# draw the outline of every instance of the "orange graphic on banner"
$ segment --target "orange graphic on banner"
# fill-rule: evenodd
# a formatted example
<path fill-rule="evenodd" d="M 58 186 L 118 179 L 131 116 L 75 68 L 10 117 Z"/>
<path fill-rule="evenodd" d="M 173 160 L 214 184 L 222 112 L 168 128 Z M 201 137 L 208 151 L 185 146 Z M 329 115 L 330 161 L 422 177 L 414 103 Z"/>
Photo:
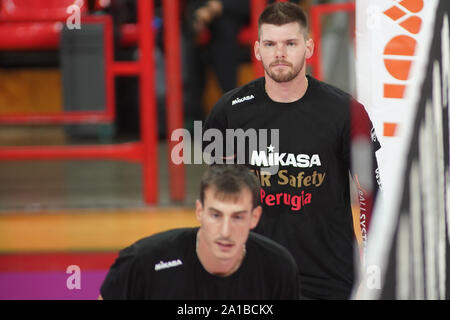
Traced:
<path fill-rule="evenodd" d="M 394 78 L 401 81 L 407 81 L 410 77 L 410 72 L 415 51 L 417 45 L 416 40 L 413 36 L 405 35 L 399 35 L 393 37 L 386 45 L 384 49 L 384 55 L 383 59 L 385 67 L 389 74 Z M 424 5 L 423 0 L 404 0 L 402 1 L 393 3 L 392 7 L 384 11 L 384 15 L 397 22 L 398 25 L 413 35 L 419 34 L 422 24 L 422 19 L 416 15 L 423 9 Z M 406 83 L 395 84 L 383 83 L 383 98 L 403 99 L 406 87 Z M 395 136 L 398 123 L 386 122 L 383 125 L 383 135 L 387 137 L 391 137 Z M 412 15 L 402 20 L 402 18 L 407 14 Z M 400 18 L 402 21 L 398 21 Z"/>
<path fill-rule="evenodd" d="M 384 85 L 384 97 L 387 98 L 391 98 L 400 99 L 404 98 L 404 95 L 406 87 L 405 85 L 385 84 Z"/>
<path fill-rule="evenodd" d="M 395 6 L 392 7 L 384 12 L 384 14 L 391 18 L 391 19 L 395 21 L 396 20 L 404 16 L 406 13 L 402 10 Z"/>
<path fill-rule="evenodd" d="M 410 57 L 414 56 L 416 45 L 416 40 L 409 36 L 404 35 L 400 35 L 393 38 L 389 41 L 385 47 L 384 55 L 399 56 L 400 59 L 386 58 L 384 59 L 384 63 L 387 71 L 395 78 L 399 80 L 405 81 L 408 79 L 409 73 L 412 63 L 411 58 L 405 59 L 405 57 Z M 392 89 L 390 95 L 385 89 L 391 89 L 395 85 L 390 85 L 385 84 L 385 88 L 384 97 L 388 98 L 403 98 L 404 85 L 402 91 L 402 95 L 401 97 L 397 94 L 392 95 Z"/>
<path fill-rule="evenodd" d="M 383 135 L 387 137 L 391 137 L 395 136 L 396 131 L 398 124 L 396 123 L 389 123 L 385 122 L 384 124 L 383 122 Z"/>
<path fill-rule="evenodd" d="M 412 56 L 414 56 L 416 45 L 416 40 L 413 38 L 409 36 L 404 35 L 400 35 L 393 38 L 389 41 L 385 47 L 384 54 L 387 55 Z"/>
<path fill-rule="evenodd" d="M 423 0 L 404 0 L 399 3 L 399 4 L 408 10 L 414 13 L 419 13 L 423 8 L 424 4 Z"/>
<path fill-rule="evenodd" d="M 385 66 L 388 72 L 396 79 L 406 81 L 408 78 L 409 72 L 411 67 L 412 61 L 404 60 L 398 60 L 384 59 Z"/>
<path fill-rule="evenodd" d="M 422 22 L 422 21 L 419 17 L 415 16 L 411 16 L 413 17 L 410 17 L 404 21 L 400 23 L 401 26 L 408 31 L 414 34 L 418 34 L 420 30 Z"/>

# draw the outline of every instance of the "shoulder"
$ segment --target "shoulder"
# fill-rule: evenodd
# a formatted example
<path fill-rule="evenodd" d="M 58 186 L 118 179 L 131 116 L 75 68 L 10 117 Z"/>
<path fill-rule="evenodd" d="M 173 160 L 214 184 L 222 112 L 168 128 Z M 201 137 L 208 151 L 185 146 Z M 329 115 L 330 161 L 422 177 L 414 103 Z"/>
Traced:
<path fill-rule="evenodd" d="M 197 228 L 179 228 L 157 233 L 153 235 L 140 239 L 130 246 L 120 252 L 128 252 L 138 259 L 147 259 L 153 256 L 157 257 L 161 254 L 165 254 L 169 252 L 180 251 L 187 245 L 192 243 L 191 239 L 195 239 L 195 236 Z"/>
<path fill-rule="evenodd" d="M 111 267 L 100 289 L 102 297 L 106 299 L 142 299 L 147 296 L 149 289 L 148 284 L 153 282 L 154 272 L 160 270 L 179 266 L 183 264 L 179 256 L 179 250 L 184 250 L 187 245 L 196 246 L 191 242 L 185 240 L 190 237 L 195 240 L 195 228 L 189 229 L 176 229 L 156 234 L 139 240 L 119 252 L 119 255 Z M 185 246 L 181 246 L 184 240 Z"/>
<path fill-rule="evenodd" d="M 254 232 L 250 232 L 249 238 L 247 246 L 251 246 L 253 250 L 259 252 L 259 254 L 264 256 L 265 261 L 269 264 L 274 265 L 274 267 L 282 269 L 289 269 L 297 272 L 297 265 L 294 258 L 290 252 L 283 246 L 276 242 L 264 236 Z"/>
<path fill-rule="evenodd" d="M 339 118 L 343 117 L 348 119 L 351 106 L 357 101 L 348 93 L 343 90 L 338 88 L 335 86 L 316 79 L 308 75 L 308 80 L 310 85 L 312 89 L 311 95 L 316 105 L 320 106 L 326 109 L 334 114 Z"/>
<path fill-rule="evenodd" d="M 197 228 L 179 228 L 166 231 L 160 232 L 139 240 L 135 244 L 138 251 L 144 253 L 150 250 L 154 249 L 158 249 L 162 250 L 167 249 L 175 245 L 181 245 L 191 238 L 195 236 Z"/>
<path fill-rule="evenodd" d="M 314 92 L 317 96 L 328 100 L 347 102 L 352 99 L 351 95 L 343 90 L 336 87 L 332 85 L 319 80 L 312 77 L 308 75 L 308 80 L 310 85 L 314 90 Z"/>
<path fill-rule="evenodd" d="M 216 103 L 213 107 L 210 113 L 209 117 L 213 117 L 219 115 L 224 115 L 238 106 L 240 107 L 246 105 L 255 104 L 258 100 L 262 98 L 263 94 L 262 89 L 264 81 L 264 78 L 259 78 L 252 81 L 241 87 L 233 89 L 225 93 Z"/>
<path fill-rule="evenodd" d="M 347 123 L 352 116 L 355 120 L 362 118 L 366 119 L 368 116 L 365 107 L 350 94 L 330 84 L 318 80 L 312 77 L 308 76 L 308 79 L 312 89 L 311 96 L 317 108 L 321 112 L 327 111 L 327 114 L 332 115 L 332 118 L 341 120 Z"/>
<path fill-rule="evenodd" d="M 264 82 L 264 78 L 259 78 L 252 81 L 243 86 L 236 88 L 225 93 L 221 99 L 217 102 L 226 105 L 231 105 L 231 106 L 247 102 L 250 103 L 261 95 L 260 92 Z"/>

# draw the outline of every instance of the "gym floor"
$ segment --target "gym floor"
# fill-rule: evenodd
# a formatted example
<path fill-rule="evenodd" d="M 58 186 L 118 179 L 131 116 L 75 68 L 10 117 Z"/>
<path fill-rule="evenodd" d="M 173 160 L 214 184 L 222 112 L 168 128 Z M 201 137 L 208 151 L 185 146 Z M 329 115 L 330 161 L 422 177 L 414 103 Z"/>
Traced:
<path fill-rule="evenodd" d="M 99 288 L 118 251 L 141 238 L 157 232 L 177 227 L 196 226 L 197 222 L 193 210 L 199 187 L 199 183 L 204 167 L 200 165 L 186 165 L 186 197 L 184 201 L 176 203 L 170 201 L 169 193 L 166 143 L 161 141 L 158 148 L 159 160 L 159 202 L 157 206 L 145 206 L 142 195 L 141 164 L 118 161 L 0 161 L 0 299 L 97 299 Z M 0 145 L 53 145 L 67 142 L 61 129 L 49 127 L 35 128 L 1 128 L 0 133 Z M 71 275 L 69 265 L 80 267 L 81 287 L 71 289 L 67 282 Z"/>

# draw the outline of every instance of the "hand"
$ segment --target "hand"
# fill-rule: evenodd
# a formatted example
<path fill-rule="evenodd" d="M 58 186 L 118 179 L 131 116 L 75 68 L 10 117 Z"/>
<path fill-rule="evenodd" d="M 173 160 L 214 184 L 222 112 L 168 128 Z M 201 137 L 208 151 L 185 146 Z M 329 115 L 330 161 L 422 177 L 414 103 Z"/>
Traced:
<path fill-rule="evenodd" d="M 197 9 L 194 14 L 194 29 L 196 32 L 200 32 L 204 31 L 214 18 L 213 14 L 207 6 L 204 6 Z"/>
<path fill-rule="evenodd" d="M 222 2 L 219 0 L 209 0 L 207 3 L 207 5 L 211 12 L 213 13 L 214 17 L 220 16 L 222 14 L 223 8 Z"/>
<path fill-rule="evenodd" d="M 205 5 L 197 9 L 194 14 L 194 29 L 196 32 L 200 32 L 204 31 L 213 20 L 215 18 L 221 15 L 223 10 L 222 3 L 218 0 L 209 0 Z"/>

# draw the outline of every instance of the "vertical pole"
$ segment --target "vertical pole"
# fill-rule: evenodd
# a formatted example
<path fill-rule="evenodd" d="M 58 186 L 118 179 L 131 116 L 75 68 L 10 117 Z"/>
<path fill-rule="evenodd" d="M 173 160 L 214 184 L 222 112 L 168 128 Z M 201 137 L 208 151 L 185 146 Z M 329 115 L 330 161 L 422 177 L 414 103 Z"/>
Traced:
<path fill-rule="evenodd" d="M 114 45 L 113 24 L 111 16 L 105 16 L 104 33 L 105 49 L 104 47 L 105 52 L 106 88 L 106 114 L 114 121 L 116 117 L 115 96 L 115 76 L 113 70 L 114 58 Z"/>
<path fill-rule="evenodd" d="M 180 201 L 184 200 L 185 194 L 185 168 L 183 163 L 179 164 L 175 164 L 171 159 L 171 155 L 173 148 L 179 143 L 176 141 L 171 141 L 171 135 L 173 130 L 184 127 L 182 87 L 181 51 L 180 44 L 181 39 L 180 34 L 180 15 L 179 0 L 163 0 L 164 41 L 166 64 L 166 108 L 167 130 L 169 169 L 169 186 L 171 199 L 175 201 Z"/>
<path fill-rule="evenodd" d="M 158 197 L 158 183 L 157 122 L 157 117 L 155 87 L 155 79 L 154 52 L 155 34 L 153 28 L 152 22 L 154 14 L 154 4 L 153 0 L 138 0 L 137 12 L 139 28 L 139 63 L 140 67 L 139 88 L 140 114 L 140 125 L 141 139 L 143 146 L 143 160 L 142 162 L 143 176 L 144 200 L 146 204 L 156 204 Z"/>

